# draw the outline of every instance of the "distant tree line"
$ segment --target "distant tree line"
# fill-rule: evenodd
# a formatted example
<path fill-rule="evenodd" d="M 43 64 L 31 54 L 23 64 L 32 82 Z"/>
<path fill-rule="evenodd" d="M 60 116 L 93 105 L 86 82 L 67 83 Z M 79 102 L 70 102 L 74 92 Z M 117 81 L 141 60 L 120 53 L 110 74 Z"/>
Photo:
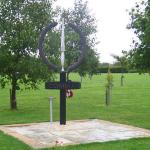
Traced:
<path fill-rule="evenodd" d="M 113 66 L 111 65 L 110 69 L 111 73 L 122 73 L 123 70 L 124 73 L 128 73 L 129 71 L 128 72 L 127 68 L 123 68 L 120 66 Z M 108 73 L 108 71 L 109 67 L 107 66 L 105 67 L 100 67 L 97 71 L 97 73 Z"/>
<path fill-rule="evenodd" d="M 108 73 L 108 69 L 110 68 L 111 73 L 138 73 L 138 70 L 137 69 L 131 68 L 127 65 L 123 66 L 117 61 L 116 62 L 112 64 L 108 63 L 100 63 L 98 68 L 97 69 L 97 73 L 96 71 L 97 74 L 102 73 Z"/>

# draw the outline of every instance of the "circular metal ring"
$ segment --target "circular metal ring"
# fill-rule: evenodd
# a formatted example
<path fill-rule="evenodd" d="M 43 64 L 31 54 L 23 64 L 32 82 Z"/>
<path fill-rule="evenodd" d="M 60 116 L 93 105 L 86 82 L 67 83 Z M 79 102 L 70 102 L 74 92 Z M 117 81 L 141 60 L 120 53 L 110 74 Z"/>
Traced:
<path fill-rule="evenodd" d="M 51 31 L 57 24 L 58 23 L 54 22 L 50 24 L 42 30 L 42 31 L 39 38 L 39 43 L 38 47 L 39 49 L 39 53 L 43 61 L 48 67 L 51 70 L 52 69 L 56 71 L 57 71 L 61 68 L 56 65 L 50 62 L 49 61 L 46 56 L 43 49 L 44 49 L 43 47 L 45 39 L 45 37 L 48 31 Z M 69 23 L 68 26 L 74 30 L 75 32 L 79 34 L 79 39 L 80 37 L 79 44 L 79 49 L 81 52 L 81 53 L 77 61 L 75 62 L 67 68 L 66 72 L 70 72 L 76 69 L 82 62 L 84 58 L 86 47 L 86 39 L 83 33 L 78 27 L 73 24 Z"/>

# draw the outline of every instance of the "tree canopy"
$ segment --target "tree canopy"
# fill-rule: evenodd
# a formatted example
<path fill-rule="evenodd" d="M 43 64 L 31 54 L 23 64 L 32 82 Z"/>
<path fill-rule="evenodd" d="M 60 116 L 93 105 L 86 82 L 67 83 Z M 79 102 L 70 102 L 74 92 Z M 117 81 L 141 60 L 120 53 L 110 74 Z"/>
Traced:
<path fill-rule="evenodd" d="M 131 21 L 128 27 L 130 29 L 134 30 L 134 32 L 138 39 L 133 41 L 134 48 L 129 52 L 129 56 L 130 62 L 133 68 L 138 69 L 138 71 L 143 72 L 149 72 L 150 70 L 150 0 L 146 1 L 141 1 L 140 3 L 136 3 L 136 6 L 132 9 L 130 13 L 131 19 Z"/>
<path fill-rule="evenodd" d="M 128 64 L 127 52 L 126 51 L 122 51 L 123 56 L 122 54 L 122 56 L 117 56 L 119 55 L 112 54 L 112 57 L 117 61 L 114 63 L 120 66 L 122 67 L 120 68 L 127 68 Z"/>
<path fill-rule="evenodd" d="M 84 61 L 81 65 L 77 70 L 80 75 L 83 76 L 88 73 L 92 75 L 97 72 L 97 69 L 99 65 L 99 57 L 95 47 L 97 43 L 98 43 L 96 38 L 97 28 L 97 22 L 95 18 L 91 13 L 89 10 L 87 1 L 84 2 L 83 0 L 75 0 L 73 8 L 65 10 L 64 15 L 66 23 L 70 23 L 74 24 L 80 28 L 86 37 L 87 41 L 86 42 L 87 47 L 86 51 L 86 55 Z M 67 61 L 67 65 L 74 62 L 80 54 L 78 50 L 79 50 L 79 45 L 78 38 L 80 38 L 76 34 L 69 30 L 66 31 L 67 36 L 66 41 L 68 41 L 66 44 L 66 48 L 67 50 L 66 55 Z"/>
<path fill-rule="evenodd" d="M 32 0 L 1 0 L 0 7 L 0 72 L 1 78 L 0 82 L 2 86 L 5 86 L 6 81 L 9 80 L 11 81 L 11 109 L 17 109 L 16 100 L 16 91 L 20 85 L 18 84 L 23 84 L 29 86 L 33 88 L 37 86 L 37 81 L 40 79 L 48 78 L 47 70 L 41 62 L 37 54 L 37 45 L 39 34 L 42 28 L 51 21 L 53 16 L 52 7 L 52 1 L 42 0 L 36 0 L 38 1 Z"/>

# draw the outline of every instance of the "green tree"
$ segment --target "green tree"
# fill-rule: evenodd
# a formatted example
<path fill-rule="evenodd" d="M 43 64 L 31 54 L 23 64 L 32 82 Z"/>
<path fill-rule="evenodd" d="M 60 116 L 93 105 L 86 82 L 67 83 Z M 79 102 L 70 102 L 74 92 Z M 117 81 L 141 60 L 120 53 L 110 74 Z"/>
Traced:
<path fill-rule="evenodd" d="M 91 80 L 93 75 L 98 73 L 99 65 L 100 65 L 99 58 L 98 54 L 96 53 L 94 52 L 96 51 L 90 50 L 87 58 L 88 59 L 87 62 L 88 64 L 87 65 L 89 69 L 87 69 L 88 71 L 89 77 Z"/>
<path fill-rule="evenodd" d="M 37 51 L 38 40 L 39 34 L 42 28 L 52 20 L 52 1 L 42 0 L 1 0 L 0 5 L 0 73 L 1 77 L 0 84 L 4 87 L 8 80 L 11 84 L 10 101 L 11 105 L 11 109 L 17 109 L 16 90 L 19 89 L 19 85 L 22 84 L 26 85 L 28 87 L 34 88 L 37 86 L 37 82 L 41 79 L 45 79 L 48 78 L 48 71 L 44 65 L 40 61 Z"/>
<path fill-rule="evenodd" d="M 98 42 L 96 40 L 97 27 L 97 23 L 95 17 L 92 15 L 91 14 L 88 8 L 88 4 L 87 0 L 86 2 L 82 0 L 75 0 L 73 8 L 64 11 L 63 17 L 65 17 L 65 22 L 67 23 L 71 23 L 79 27 L 81 31 L 85 34 L 87 41 L 86 40 L 87 47 L 86 52 L 85 59 L 78 69 L 77 70 L 80 76 L 84 76 L 87 74 L 88 74 L 92 75 L 98 71 L 95 70 L 97 70 L 99 63 L 99 58 L 97 53 L 95 49 L 95 46 Z M 78 58 L 80 54 L 79 49 L 79 36 L 71 30 L 70 29 L 66 29 L 66 53 L 66 64 L 67 66 L 72 63 Z"/>
<path fill-rule="evenodd" d="M 134 47 L 129 53 L 129 55 L 130 63 L 133 69 L 137 69 L 140 72 L 149 72 L 150 70 L 150 0 L 146 1 L 141 1 L 140 3 L 136 3 L 135 7 L 130 11 L 131 21 L 129 25 L 128 24 L 128 28 L 133 30 L 138 39 L 139 40 L 133 40 L 133 43 Z"/>
<path fill-rule="evenodd" d="M 116 58 L 116 60 L 119 64 L 121 67 L 121 86 L 125 85 L 124 84 L 123 80 L 124 82 L 123 78 L 124 80 L 124 69 L 127 68 L 127 52 L 126 51 L 122 51 L 123 56 L 114 55 L 114 53 L 112 56 L 115 60 Z"/>
<path fill-rule="evenodd" d="M 96 74 L 97 74 L 99 67 L 99 58 L 98 54 L 94 51 L 95 50 L 89 49 L 86 54 L 85 58 L 83 62 L 79 68 L 80 69 L 77 69 L 78 72 L 81 78 L 81 83 L 82 81 L 82 77 L 86 76 L 86 74 L 88 74 L 91 81 L 93 75 Z"/>

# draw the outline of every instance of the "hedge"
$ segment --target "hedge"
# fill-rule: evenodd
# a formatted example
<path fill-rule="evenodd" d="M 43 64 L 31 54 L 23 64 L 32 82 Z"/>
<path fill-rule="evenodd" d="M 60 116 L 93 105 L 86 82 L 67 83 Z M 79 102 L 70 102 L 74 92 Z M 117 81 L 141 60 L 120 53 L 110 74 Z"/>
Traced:
<path fill-rule="evenodd" d="M 128 70 L 126 68 L 116 67 L 111 67 L 110 69 L 112 73 L 128 73 Z M 108 67 L 102 67 L 98 69 L 98 73 L 107 73 L 108 71 Z"/>

